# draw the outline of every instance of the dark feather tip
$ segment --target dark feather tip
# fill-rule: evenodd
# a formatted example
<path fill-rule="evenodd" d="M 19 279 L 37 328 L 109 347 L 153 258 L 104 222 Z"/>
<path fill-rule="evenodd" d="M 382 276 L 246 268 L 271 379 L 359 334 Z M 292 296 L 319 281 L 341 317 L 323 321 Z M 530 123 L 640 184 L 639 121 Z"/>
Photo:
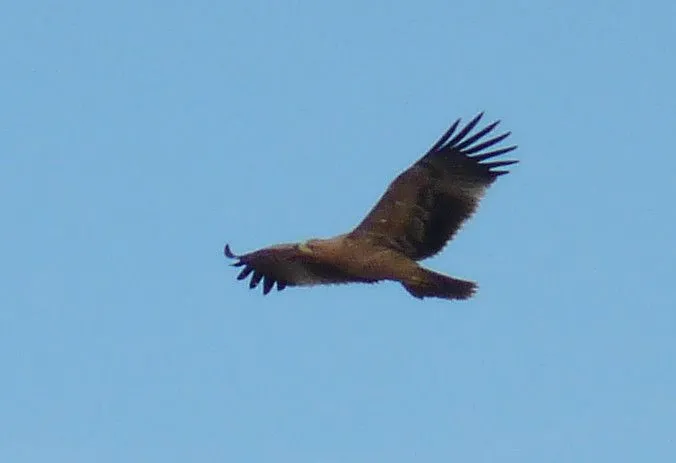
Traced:
<path fill-rule="evenodd" d="M 493 168 L 510 165 L 515 164 L 519 162 L 518 160 L 509 160 L 505 161 L 499 161 L 487 163 L 482 164 L 490 169 Z"/>
<path fill-rule="evenodd" d="M 224 248 L 224 252 L 225 256 L 232 259 L 233 258 L 238 258 L 238 256 L 234 254 L 231 250 L 229 246 L 229 244 L 226 244 Z"/>
<path fill-rule="evenodd" d="M 256 287 L 259 284 L 263 277 L 263 274 L 259 272 L 255 271 L 251 279 L 249 284 L 249 288 L 252 289 Z"/>
<path fill-rule="evenodd" d="M 245 267 L 240 273 L 237 277 L 237 280 L 241 280 L 246 278 L 254 269 L 251 267 Z"/>
<path fill-rule="evenodd" d="M 450 146 L 454 146 L 468 135 L 471 130 L 476 126 L 483 116 L 485 112 L 481 112 L 476 116 L 457 134 L 450 140 L 446 143 Z"/>
<path fill-rule="evenodd" d="M 441 148 L 453 134 L 457 128 L 461 121 L 461 119 L 457 119 L 442 136 L 435 143 L 428 151 L 427 153 L 435 152 Z"/>
<path fill-rule="evenodd" d="M 470 158 L 478 162 L 510 152 L 516 149 L 518 147 L 515 145 L 507 147 L 498 149 L 485 153 L 479 155 L 473 156 Z"/>
<path fill-rule="evenodd" d="M 275 282 L 275 280 L 267 276 L 265 276 L 263 282 L 263 294 L 266 295 L 269 293 L 273 286 Z"/>

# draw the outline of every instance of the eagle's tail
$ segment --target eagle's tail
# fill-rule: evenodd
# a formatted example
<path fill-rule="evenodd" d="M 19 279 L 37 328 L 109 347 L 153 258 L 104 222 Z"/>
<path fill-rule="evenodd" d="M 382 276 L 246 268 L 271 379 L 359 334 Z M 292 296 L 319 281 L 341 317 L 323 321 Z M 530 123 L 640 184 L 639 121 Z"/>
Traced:
<path fill-rule="evenodd" d="M 448 299 L 468 299 L 474 294 L 477 288 L 477 284 L 473 282 L 454 278 L 431 271 L 420 267 L 419 272 L 414 280 L 403 282 L 402 283 L 406 290 L 416 298 L 433 297 Z"/>

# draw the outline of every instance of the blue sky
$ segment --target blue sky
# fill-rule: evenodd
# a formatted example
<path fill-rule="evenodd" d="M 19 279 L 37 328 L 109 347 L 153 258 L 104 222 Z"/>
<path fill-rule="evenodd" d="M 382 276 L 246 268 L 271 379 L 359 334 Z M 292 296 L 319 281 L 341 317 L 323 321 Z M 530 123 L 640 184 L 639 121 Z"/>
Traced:
<path fill-rule="evenodd" d="M 0 462 L 396 462 L 423 461 L 524 462 L 676 462 L 676 348 L 674 170 L 676 5 L 672 2 L 426 2 L 194 1 L 38 2 L 27 0 L 6 5 L 0 19 L 0 198 L 3 214 L 0 275 Z M 225 241 L 238 253 L 275 243 L 338 234 L 355 226 L 397 174 L 418 158 L 456 117 L 469 118 L 481 110 L 511 132 L 521 163 L 491 189 L 477 215 L 445 251 L 425 264 L 439 271 L 480 282 L 479 294 L 468 302 L 413 299 L 397 284 L 291 289 L 264 297 L 238 281 L 221 253 Z"/>

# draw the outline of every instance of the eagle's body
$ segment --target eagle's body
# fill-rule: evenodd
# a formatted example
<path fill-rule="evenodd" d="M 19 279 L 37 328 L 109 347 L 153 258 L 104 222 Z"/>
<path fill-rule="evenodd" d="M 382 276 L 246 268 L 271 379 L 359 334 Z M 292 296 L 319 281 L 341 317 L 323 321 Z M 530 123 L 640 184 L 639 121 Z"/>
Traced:
<path fill-rule="evenodd" d="M 358 276 L 369 282 L 373 282 L 381 280 L 401 280 L 413 270 L 418 264 L 399 252 L 390 248 L 372 242 L 368 239 L 361 239 L 347 234 L 328 239 L 319 239 L 307 241 L 301 245 L 301 252 L 306 251 L 309 257 L 315 257 L 318 262 L 331 262 L 345 273 L 349 275 Z"/>
<path fill-rule="evenodd" d="M 327 239 L 314 239 L 301 243 L 281 244 L 238 256 L 232 253 L 227 244 L 225 250 L 226 257 L 239 259 L 234 266 L 245 266 L 237 278 L 242 280 L 253 273 L 250 285 L 253 289 L 263 280 L 263 290 L 266 295 L 276 282 L 278 290 L 291 286 L 357 282 L 372 283 L 383 280 L 399 281 L 415 298 L 438 297 L 448 299 L 467 299 L 477 290 L 475 283 L 446 276 L 421 267 L 417 262 L 438 253 L 475 210 L 485 191 L 497 177 L 508 172 L 492 168 L 514 164 L 515 160 L 481 163 L 481 161 L 512 151 L 516 146 L 484 151 L 506 138 L 508 133 L 484 141 L 480 140 L 497 126 L 498 121 L 472 135 L 468 136 L 483 115 L 479 114 L 451 139 L 459 123 L 459 119 L 422 158 L 393 181 L 386 192 L 360 224 L 352 232 Z"/>

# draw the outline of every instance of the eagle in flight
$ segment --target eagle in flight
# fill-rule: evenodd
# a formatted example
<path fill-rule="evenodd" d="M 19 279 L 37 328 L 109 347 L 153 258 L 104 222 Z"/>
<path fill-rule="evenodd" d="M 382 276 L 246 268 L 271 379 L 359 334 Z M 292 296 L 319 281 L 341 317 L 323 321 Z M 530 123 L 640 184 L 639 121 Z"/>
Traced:
<path fill-rule="evenodd" d="M 519 162 L 515 160 L 492 160 L 498 156 L 514 150 L 516 146 L 494 147 L 509 136 L 510 132 L 488 138 L 500 121 L 495 122 L 471 134 L 483 116 L 481 112 L 457 132 L 461 119 L 456 120 L 426 154 L 396 178 L 373 208 L 358 226 L 348 233 L 327 239 L 312 239 L 299 243 L 279 244 L 241 255 L 234 254 L 227 243 L 224 250 L 225 256 L 236 261 L 231 265 L 243 268 L 236 279 L 241 280 L 252 274 L 248 287 L 255 288 L 262 281 L 264 294 L 268 294 L 275 284 L 280 291 L 289 286 L 304 286 L 360 282 L 373 283 L 383 280 L 398 281 L 415 298 L 434 297 L 448 299 L 466 299 L 471 297 L 477 289 L 477 283 L 443 275 L 420 266 L 418 262 L 439 252 L 474 212 L 486 190 L 498 177 L 509 172 L 498 168 Z"/>

